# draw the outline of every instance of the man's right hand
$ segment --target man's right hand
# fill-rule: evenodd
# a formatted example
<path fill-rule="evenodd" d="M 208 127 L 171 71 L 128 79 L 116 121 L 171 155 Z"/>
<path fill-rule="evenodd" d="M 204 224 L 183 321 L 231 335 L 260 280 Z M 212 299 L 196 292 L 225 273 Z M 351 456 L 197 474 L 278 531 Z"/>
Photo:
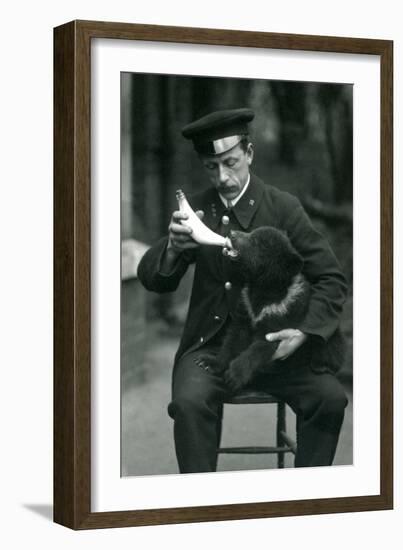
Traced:
<path fill-rule="evenodd" d="M 168 229 L 169 232 L 167 250 L 171 250 L 171 252 L 178 254 L 187 249 L 196 248 L 200 245 L 191 237 L 192 230 L 191 228 L 181 224 L 181 220 L 187 221 L 188 215 L 180 211 L 174 211 Z M 201 220 L 204 215 L 203 211 L 198 210 L 196 213 Z"/>

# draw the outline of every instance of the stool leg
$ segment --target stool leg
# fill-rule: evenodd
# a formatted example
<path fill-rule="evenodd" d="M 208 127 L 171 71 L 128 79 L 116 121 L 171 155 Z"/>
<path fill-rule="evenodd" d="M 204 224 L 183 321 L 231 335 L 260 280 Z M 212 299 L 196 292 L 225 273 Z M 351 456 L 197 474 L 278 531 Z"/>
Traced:
<path fill-rule="evenodd" d="M 283 447 L 285 443 L 281 434 L 286 432 L 286 410 L 284 402 L 279 402 L 277 408 L 277 447 Z M 278 468 L 284 468 L 284 459 L 285 453 L 279 450 L 278 455 Z"/>
<path fill-rule="evenodd" d="M 217 468 L 218 461 L 219 455 L 219 451 L 221 443 L 222 429 L 223 423 L 224 407 L 222 406 L 220 410 L 220 418 L 217 422 L 217 443 L 216 464 L 216 470 Z"/>

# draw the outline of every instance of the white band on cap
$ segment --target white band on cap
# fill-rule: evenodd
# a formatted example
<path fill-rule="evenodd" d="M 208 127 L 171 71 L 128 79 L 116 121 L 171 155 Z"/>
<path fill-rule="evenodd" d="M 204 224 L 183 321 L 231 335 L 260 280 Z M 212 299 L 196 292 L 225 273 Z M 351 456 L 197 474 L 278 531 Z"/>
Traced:
<path fill-rule="evenodd" d="M 236 136 L 231 136 L 212 141 L 211 143 L 214 150 L 214 154 L 220 154 L 225 152 L 231 149 L 237 145 L 241 141 L 242 137 L 238 135 L 234 135 Z"/>

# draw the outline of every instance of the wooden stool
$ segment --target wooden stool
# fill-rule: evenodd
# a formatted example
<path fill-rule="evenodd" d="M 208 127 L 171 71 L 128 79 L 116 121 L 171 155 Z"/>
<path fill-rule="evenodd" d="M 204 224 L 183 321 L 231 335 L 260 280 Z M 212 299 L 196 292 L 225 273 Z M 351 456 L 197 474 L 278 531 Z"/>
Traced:
<path fill-rule="evenodd" d="M 295 455 L 297 447 L 295 441 L 286 434 L 286 415 L 285 402 L 268 393 L 263 391 L 245 390 L 227 399 L 224 404 L 277 404 L 276 446 L 260 446 L 238 447 L 220 447 L 217 453 L 224 454 L 272 454 L 276 453 L 278 456 L 278 468 L 284 468 L 284 457 L 285 453 L 291 452 Z"/>

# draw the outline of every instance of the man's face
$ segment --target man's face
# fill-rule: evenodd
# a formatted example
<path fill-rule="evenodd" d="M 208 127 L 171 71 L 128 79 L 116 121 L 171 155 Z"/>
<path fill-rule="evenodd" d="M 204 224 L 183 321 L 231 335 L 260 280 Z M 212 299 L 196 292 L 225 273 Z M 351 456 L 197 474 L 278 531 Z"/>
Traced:
<path fill-rule="evenodd" d="M 239 144 L 227 152 L 215 156 L 200 155 L 201 160 L 205 170 L 208 175 L 211 182 L 222 196 L 228 200 L 232 200 L 236 198 L 242 190 L 248 180 L 249 168 L 253 159 L 253 146 L 249 142 L 246 153 Z"/>

